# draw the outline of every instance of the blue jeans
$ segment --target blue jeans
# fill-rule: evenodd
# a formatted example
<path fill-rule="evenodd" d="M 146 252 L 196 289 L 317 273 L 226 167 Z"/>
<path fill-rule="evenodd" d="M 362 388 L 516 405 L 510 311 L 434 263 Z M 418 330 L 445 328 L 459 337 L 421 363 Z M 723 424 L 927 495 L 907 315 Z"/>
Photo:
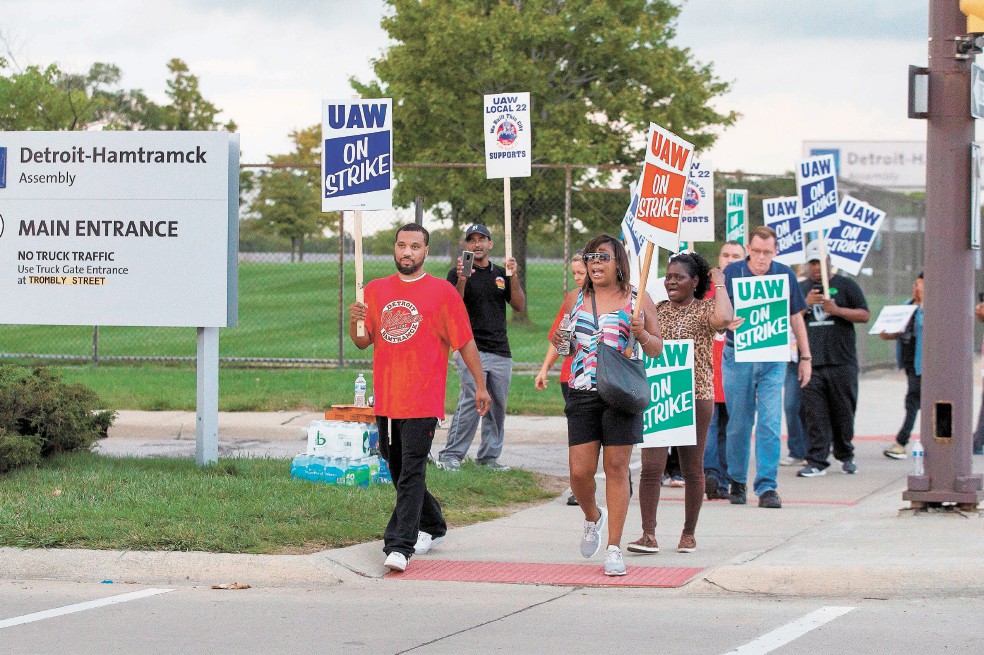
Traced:
<path fill-rule="evenodd" d="M 743 363 L 735 362 L 735 352 L 733 346 L 725 346 L 722 363 L 724 388 L 729 416 L 727 431 L 727 458 L 729 478 L 735 482 L 746 484 L 750 453 L 752 429 L 754 424 L 756 439 L 756 475 L 753 488 L 756 495 L 760 495 L 769 490 L 775 490 L 781 449 L 782 397 L 787 362 L 765 362 Z"/>
<path fill-rule="evenodd" d="M 703 465 L 706 479 L 714 478 L 717 482 L 718 488 L 726 491 L 728 482 L 725 438 L 728 415 L 726 404 L 715 402 L 714 408 L 708 432 L 704 454 Z"/>
<path fill-rule="evenodd" d="M 787 445 L 789 456 L 795 459 L 802 460 L 806 458 L 808 449 L 808 444 L 800 416 L 801 390 L 798 378 L 798 363 L 790 362 L 787 365 L 784 388 L 784 410 L 786 417 L 787 435 Z"/>

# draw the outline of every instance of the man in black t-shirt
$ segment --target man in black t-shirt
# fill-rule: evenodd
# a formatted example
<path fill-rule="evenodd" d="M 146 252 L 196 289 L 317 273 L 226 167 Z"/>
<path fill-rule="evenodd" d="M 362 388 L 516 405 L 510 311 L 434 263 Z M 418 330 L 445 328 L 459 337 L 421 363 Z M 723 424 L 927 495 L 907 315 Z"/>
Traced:
<path fill-rule="evenodd" d="M 506 303 L 519 312 L 525 311 L 526 297 L 516 275 L 516 260 L 510 257 L 504 261 L 506 269 L 488 260 L 493 244 L 488 227 L 475 223 L 465 230 L 465 247 L 475 255 L 471 275 L 465 275 L 460 257 L 455 268 L 449 271 L 447 278 L 462 296 L 469 316 L 491 400 L 490 410 L 482 420 L 482 440 L 477 455 L 477 462 L 495 470 L 509 470 L 498 462 L 504 439 L 505 408 L 512 372 L 512 360 L 506 330 Z M 461 389 L 456 410 L 449 429 L 447 444 L 438 457 L 438 466 L 452 472 L 458 470 L 473 440 L 479 421 L 474 399 L 476 384 L 470 372 L 456 352 L 455 359 L 461 379 Z"/>
<path fill-rule="evenodd" d="M 857 472 L 853 449 L 854 422 L 858 393 L 858 367 L 854 323 L 867 323 L 870 317 L 865 297 L 856 282 L 837 273 L 829 278 L 829 298 L 823 295 L 819 241 L 814 239 L 806 248 L 810 277 L 801 283 L 809 309 L 805 316 L 813 364 L 813 376 L 801 395 L 801 416 L 808 439 L 807 464 L 796 474 L 801 477 L 814 477 L 826 474 L 831 446 L 835 458 L 841 461 L 843 473 L 852 474 Z"/>

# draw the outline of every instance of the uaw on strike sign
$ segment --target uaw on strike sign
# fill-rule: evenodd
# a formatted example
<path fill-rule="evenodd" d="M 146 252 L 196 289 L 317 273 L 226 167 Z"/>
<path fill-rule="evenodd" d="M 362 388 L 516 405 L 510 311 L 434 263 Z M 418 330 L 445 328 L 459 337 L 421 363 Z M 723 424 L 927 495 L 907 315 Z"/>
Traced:
<path fill-rule="evenodd" d="M 653 244 L 664 249 L 674 251 L 678 249 L 680 223 L 687 183 L 694 149 L 693 145 L 651 122 L 641 182 L 634 229 Z"/>
<path fill-rule="evenodd" d="M 323 100 L 322 145 L 322 211 L 365 210 L 392 210 L 392 99 L 359 99 L 355 100 Z"/>
<path fill-rule="evenodd" d="M 788 361 L 790 356 L 789 335 L 789 278 L 785 275 L 766 275 L 732 279 L 735 315 L 745 320 L 734 332 L 735 362 L 771 362 Z"/>
<path fill-rule="evenodd" d="M 0 324 L 222 327 L 236 325 L 238 316 L 238 136 L 222 132 L 85 132 L 0 132 Z"/>
<path fill-rule="evenodd" d="M 665 340 L 659 358 L 643 357 L 651 392 L 650 404 L 643 413 L 643 430 L 644 442 L 641 447 L 696 445 L 696 426 L 694 396 L 694 340 Z"/>

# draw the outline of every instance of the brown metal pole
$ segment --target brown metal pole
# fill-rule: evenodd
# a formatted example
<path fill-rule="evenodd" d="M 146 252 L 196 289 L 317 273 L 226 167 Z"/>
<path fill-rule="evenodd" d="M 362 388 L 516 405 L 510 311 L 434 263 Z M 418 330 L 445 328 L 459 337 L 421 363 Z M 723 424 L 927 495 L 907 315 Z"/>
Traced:
<path fill-rule="evenodd" d="M 970 211 L 970 145 L 974 138 L 974 122 L 970 115 L 970 59 L 958 57 L 955 37 L 966 34 L 966 20 L 956 0 L 931 0 L 929 8 L 929 107 L 927 150 L 924 310 L 921 405 L 921 434 L 925 452 L 925 476 L 908 476 L 908 490 L 902 494 L 916 509 L 939 503 L 953 503 L 974 508 L 982 499 L 982 476 L 972 474 L 973 342 L 973 297 L 974 287 L 973 254 L 969 247 Z"/>

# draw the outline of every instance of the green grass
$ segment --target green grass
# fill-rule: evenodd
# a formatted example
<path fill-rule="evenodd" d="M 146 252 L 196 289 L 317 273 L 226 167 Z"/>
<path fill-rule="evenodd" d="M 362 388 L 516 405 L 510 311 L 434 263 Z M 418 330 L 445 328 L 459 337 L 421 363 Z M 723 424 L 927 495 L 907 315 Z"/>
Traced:
<path fill-rule="evenodd" d="M 31 548 L 71 548 L 266 553 L 308 552 L 380 539 L 395 501 L 392 485 L 379 485 L 366 489 L 339 487 L 291 479 L 286 461 L 262 459 L 226 459 L 211 467 L 199 468 L 190 460 L 155 458 L 108 458 L 86 452 L 54 457 L 38 469 L 20 470 L 0 477 L 0 546 Z M 545 479 L 527 471 L 493 472 L 468 462 L 456 476 L 428 468 L 428 486 L 442 504 L 448 523 L 461 526 L 506 515 L 512 504 L 542 501 L 557 495 L 540 484 Z"/>

